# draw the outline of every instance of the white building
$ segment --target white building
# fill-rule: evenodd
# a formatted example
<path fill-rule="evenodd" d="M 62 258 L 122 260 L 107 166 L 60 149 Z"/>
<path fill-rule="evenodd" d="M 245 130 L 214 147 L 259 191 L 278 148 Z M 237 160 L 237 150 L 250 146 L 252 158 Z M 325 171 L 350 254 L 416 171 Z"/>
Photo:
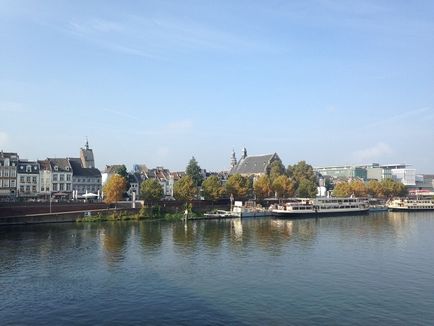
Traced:
<path fill-rule="evenodd" d="M 416 184 L 416 170 L 414 169 L 402 168 L 400 169 L 391 169 L 391 173 L 393 178 L 394 179 L 401 182 L 406 186 L 415 186 Z"/>

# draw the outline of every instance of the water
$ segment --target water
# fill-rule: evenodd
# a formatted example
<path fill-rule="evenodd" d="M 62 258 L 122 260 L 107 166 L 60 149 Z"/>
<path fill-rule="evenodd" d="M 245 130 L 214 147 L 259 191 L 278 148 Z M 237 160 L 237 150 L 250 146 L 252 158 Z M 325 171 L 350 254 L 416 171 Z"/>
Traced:
<path fill-rule="evenodd" d="M 164 222 L 126 222 L 91 224 L 61 224 L 0 228 L 0 324 L 154 324 L 192 325 L 196 324 L 311 325 L 425 325 L 434 324 L 434 213 L 381 213 L 368 216 L 294 220 L 255 219 L 169 223 Z"/>

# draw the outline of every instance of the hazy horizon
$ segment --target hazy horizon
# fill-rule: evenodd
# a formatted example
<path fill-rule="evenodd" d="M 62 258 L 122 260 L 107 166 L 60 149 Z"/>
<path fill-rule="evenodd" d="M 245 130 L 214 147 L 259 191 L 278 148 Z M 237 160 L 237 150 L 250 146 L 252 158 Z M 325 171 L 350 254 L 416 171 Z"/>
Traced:
<path fill-rule="evenodd" d="M 147 1 L 141 2 L 89 1 L 24 1 L 0 0 L 0 122 L 0 150 L 16 152 L 23 158 L 34 160 L 49 157 L 77 157 L 87 138 L 94 153 L 97 167 L 119 163 L 131 168 L 134 163 L 166 167 L 174 171 L 184 170 L 193 155 L 202 167 L 211 171 L 228 170 L 232 148 L 239 159 L 243 146 L 253 155 L 277 152 L 286 166 L 304 160 L 314 166 L 368 163 L 407 163 L 417 169 L 417 173 L 434 173 L 434 134 L 432 126 L 434 121 L 434 3 L 430 1 L 368 1 L 350 2 L 339 0 L 293 1 L 287 3 L 279 1 L 220 1 L 216 3 L 196 1 Z"/>

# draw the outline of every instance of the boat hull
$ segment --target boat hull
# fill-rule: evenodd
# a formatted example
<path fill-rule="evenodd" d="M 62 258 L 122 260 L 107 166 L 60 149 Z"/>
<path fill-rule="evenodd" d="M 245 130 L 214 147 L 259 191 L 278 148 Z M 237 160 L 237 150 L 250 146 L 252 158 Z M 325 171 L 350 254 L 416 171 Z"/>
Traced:
<path fill-rule="evenodd" d="M 365 215 L 369 213 L 369 209 L 362 209 L 358 210 L 340 210 L 314 211 L 304 212 L 284 211 L 274 210 L 273 213 L 275 217 L 282 218 L 317 218 L 331 216 Z"/>
<path fill-rule="evenodd" d="M 409 212 L 426 211 L 434 211 L 434 207 L 432 208 L 421 208 L 403 207 L 389 207 L 388 210 L 394 212 Z"/>

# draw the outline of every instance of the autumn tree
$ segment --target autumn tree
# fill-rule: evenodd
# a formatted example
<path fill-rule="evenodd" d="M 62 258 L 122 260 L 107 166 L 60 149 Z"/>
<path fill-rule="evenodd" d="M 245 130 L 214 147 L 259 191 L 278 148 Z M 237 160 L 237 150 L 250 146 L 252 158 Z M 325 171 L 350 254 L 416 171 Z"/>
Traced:
<path fill-rule="evenodd" d="M 308 179 L 301 179 L 298 184 L 297 192 L 296 193 L 298 197 L 307 198 L 312 198 L 316 197 L 318 190 L 317 192 L 317 187 L 316 183 Z"/>
<path fill-rule="evenodd" d="M 266 175 L 262 175 L 255 181 L 253 186 L 254 188 L 254 192 L 257 198 L 265 198 L 269 196 L 271 192 L 271 183 L 270 178 Z"/>
<path fill-rule="evenodd" d="M 356 197 L 366 197 L 368 193 L 367 187 L 366 186 L 364 182 L 360 180 L 352 180 L 350 183 L 351 195 L 353 195 Z"/>
<path fill-rule="evenodd" d="M 155 179 L 148 179 L 143 182 L 142 183 L 140 189 L 140 195 L 142 199 L 148 202 L 155 202 L 159 200 L 163 197 L 164 193 L 164 191 L 162 185 Z"/>
<path fill-rule="evenodd" d="M 125 178 L 117 174 L 115 174 L 107 181 L 103 189 L 104 197 L 104 202 L 108 204 L 111 204 L 116 202 L 122 199 L 123 194 L 126 190 L 127 183 L 126 182 Z"/>
<path fill-rule="evenodd" d="M 252 183 L 250 178 L 244 177 L 239 174 L 234 174 L 229 177 L 226 183 L 226 192 L 228 195 L 232 194 L 236 198 L 246 198 L 251 191 L 252 187 Z"/>
<path fill-rule="evenodd" d="M 175 181 L 174 188 L 174 197 L 178 200 L 185 201 L 189 202 L 196 198 L 198 191 L 196 186 L 192 178 L 188 175 L 186 175 L 176 182 Z"/>
<path fill-rule="evenodd" d="M 220 179 L 216 176 L 215 175 L 208 177 L 202 184 L 203 196 L 204 194 L 205 199 L 210 200 L 215 200 L 219 199 L 223 197 L 225 193 L 225 190 Z"/>
<path fill-rule="evenodd" d="M 277 198 L 290 197 L 294 196 L 294 188 L 292 183 L 289 178 L 285 175 L 280 175 L 282 176 L 278 176 L 273 182 L 272 185 L 272 189 L 275 193 L 277 197 Z"/>
<path fill-rule="evenodd" d="M 347 197 L 351 196 L 352 192 L 352 190 L 350 184 L 347 182 L 340 182 L 335 185 L 333 192 L 333 196 L 338 197 Z"/>
<path fill-rule="evenodd" d="M 196 187 L 201 186 L 203 181 L 203 177 L 201 169 L 198 163 L 195 158 L 196 157 L 192 157 L 192 158 L 189 162 L 186 168 L 186 174 L 192 178 L 193 182 Z"/>
<path fill-rule="evenodd" d="M 368 182 L 367 189 L 370 196 L 378 198 L 384 196 L 384 190 L 382 184 L 377 180 L 371 180 Z"/>

